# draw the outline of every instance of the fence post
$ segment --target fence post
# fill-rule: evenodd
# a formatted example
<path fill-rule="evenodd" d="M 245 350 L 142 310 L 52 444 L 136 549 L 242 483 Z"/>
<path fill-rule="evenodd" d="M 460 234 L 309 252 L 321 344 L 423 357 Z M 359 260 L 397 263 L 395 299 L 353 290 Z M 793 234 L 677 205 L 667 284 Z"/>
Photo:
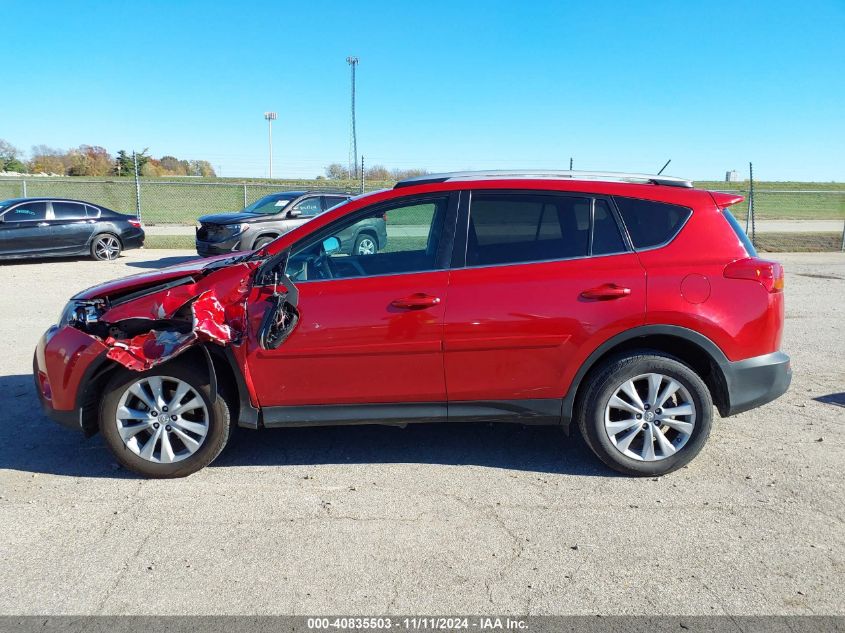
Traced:
<path fill-rule="evenodd" d="M 845 252 L 845 222 L 843 222 L 843 225 L 842 238 L 840 250 L 841 252 Z"/>
<path fill-rule="evenodd" d="M 365 180 L 364 165 L 365 163 L 364 156 L 362 153 L 361 160 L 361 174 L 360 193 L 362 194 L 364 193 L 365 185 Z"/>
<path fill-rule="evenodd" d="M 136 214 L 139 221 L 141 220 L 141 199 L 140 184 L 138 170 L 138 165 L 136 153 L 133 149 L 134 178 L 135 182 L 136 204 Z"/>
<path fill-rule="evenodd" d="M 21 182 L 22 184 L 22 197 L 25 198 L 27 197 L 27 187 L 26 180 L 22 178 Z"/>
<path fill-rule="evenodd" d="M 753 166 L 751 162 L 749 162 L 749 184 L 748 207 L 746 221 L 746 233 L 751 239 L 752 244 L 756 245 L 756 224 L 754 214 L 754 191 L 753 170 Z"/>
<path fill-rule="evenodd" d="M 243 203 L 245 209 L 247 205 L 247 186 L 245 182 L 244 182 L 242 186 L 243 186 Z"/>

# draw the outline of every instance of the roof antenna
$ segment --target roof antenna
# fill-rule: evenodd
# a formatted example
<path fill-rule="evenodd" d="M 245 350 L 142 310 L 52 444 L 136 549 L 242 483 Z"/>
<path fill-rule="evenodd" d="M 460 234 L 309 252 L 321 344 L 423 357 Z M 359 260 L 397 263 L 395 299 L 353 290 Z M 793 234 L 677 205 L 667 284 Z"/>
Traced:
<path fill-rule="evenodd" d="M 657 175 L 661 175 L 666 168 L 671 162 L 671 159 L 669 159 L 660 170 L 660 171 L 657 172 Z"/>

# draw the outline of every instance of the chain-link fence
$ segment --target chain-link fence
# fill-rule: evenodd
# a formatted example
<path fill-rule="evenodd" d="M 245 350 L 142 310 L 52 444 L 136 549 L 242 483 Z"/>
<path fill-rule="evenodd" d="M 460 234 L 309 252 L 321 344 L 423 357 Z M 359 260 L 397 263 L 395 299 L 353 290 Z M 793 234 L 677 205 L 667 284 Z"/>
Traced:
<path fill-rule="evenodd" d="M 370 191 L 392 186 L 391 182 L 323 180 L 301 180 L 279 181 L 273 183 L 185 181 L 154 181 L 142 178 L 137 183 L 132 179 L 97 180 L 80 178 L 0 178 L 0 200 L 19 197 L 62 197 L 93 202 L 122 213 L 137 215 L 148 225 L 167 224 L 193 225 L 199 215 L 239 210 L 268 194 L 284 191 L 315 191 L 336 192 L 356 195 L 364 191 Z"/>
<path fill-rule="evenodd" d="M 389 181 L 333 180 L 324 179 L 276 181 L 272 183 L 192 180 L 163 181 L 140 178 L 137 184 L 133 178 L 94 179 L 30 177 L 26 178 L 0 178 L 0 199 L 31 196 L 64 197 L 89 201 L 124 213 L 138 214 L 147 225 L 193 225 L 199 215 L 238 210 L 267 194 L 283 191 L 306 190 L 353 194 L 390 187 L 395 183 Z M 754 219 L 758 222 L 757 231 L 826 232 L 842 231 L 845 218 L 845 189 L 771 189 L 754 187 Z M 745 223 L 748 206 L 743 202 L 731 209 L 740 221 Z M 714 190 L 736 192 L 748 197 L 748 189 L 718 187 L 716 183 L 706 183 Z"/>

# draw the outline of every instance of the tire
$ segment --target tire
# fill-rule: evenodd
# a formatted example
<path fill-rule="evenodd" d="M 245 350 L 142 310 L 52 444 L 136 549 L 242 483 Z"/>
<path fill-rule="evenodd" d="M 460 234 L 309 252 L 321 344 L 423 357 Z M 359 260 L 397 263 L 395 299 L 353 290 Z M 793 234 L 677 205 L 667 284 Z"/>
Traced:
<path fill-rule="evenodd" d="M 645 350 L 632 352 L 611 359 L 592 372 L 577 411 L 578 423 L 586 443 L 599 459 L 612 469 L 632 476 L 654 476 L 666 474 L 685 466 L 700 452 L 711 431 L 713 406 L 710 392 L 700 376 L 676 358 L 657 352 Z M 632 385 L 641 404 L 628 394 Z M 661 397 L 671 391 L 662 404 Z M 679 388 L 672 391 L 674 384 Z"/>
<path fill-rule="evenodd" d="M 378 253 L 378 242 L 376 237 L 370 233 L 361 233 L 356 239 L 354 245 L 352 254 L 358 256 L 372 255 Z"/>
<path fill-rule="evenodd" d="M 253 245 L 253 250 L 258 250 L 269 244 L 277 238 L 265 236 L 257 239 Z"/>
<path fill-rule="evenodd" d="M 120 240 L 116 235 L 109 233 L 104 233 L 96 235 L 92 241 L 90 249 L 91 257 L 96 260 L 105 261 L 115 260 L 120 256 L 122 249 L 122 245 Z"/>
<path fill-rule="evenodd" d="M 219 394 L 212 404 L 210 386 L 206 377 L 186 365 L 168 363 L 144 372 L 121 370 L 108 382 L 100 409 L 100 430 L 110 450 L 119 463 L 130 470 L 149 478 L 173 478 L 187 476 L 205 467 L 221 453 L 230 436 L 230 413 L 224 398 Z M 162 400 L 152 400 L 153 387 L 160 381 Z M 179 400 L 183 405 L 173 401 L 183 384 L 189 389 Z M 148 458 L 144 456 L 152 440 L 153 444 Z M 143 403 L 145 399 L 157 409 L 152 409 Z M 138 395 L 138 387 L 142 388 L 143 398 Z M 191 406 L 198 398 L 200 406 Z"/>

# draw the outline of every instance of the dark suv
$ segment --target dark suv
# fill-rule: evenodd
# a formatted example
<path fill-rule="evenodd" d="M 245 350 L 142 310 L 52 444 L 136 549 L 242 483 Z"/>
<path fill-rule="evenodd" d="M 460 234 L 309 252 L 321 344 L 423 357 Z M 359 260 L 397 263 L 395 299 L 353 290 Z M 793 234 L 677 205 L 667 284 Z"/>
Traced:
<path fill-rule="evenodd" d="M 546 424 L 579 429 L 592 451 L 610 467 L 635 476 L 664 474 L 687 464 L 702 448 L 711 430 L 714 406 L 724 418 L 764 404 L 784 393 L 791 380 L 790 360 L 780 349 L 784 320 L 783 268 L 759 257 L 728 209 L 743 197 L 697 189 L 688 181 L 669 177 L 568 172 L 529 174 L 517 172 L 430 175 L 400 182 L 393 189 L 358 197 L 292 230 L 257 252 L 192 262 L 103 284 L 77 294 L 37 345 L 34 364 L 37 389 L 47 414 L 90 435 L 100 431 L 120 463 L 149 477 L 180 477 L 206 466 L 224 449 L 232 424 L 252 429 L 333 424 L 488 421 Z M 371 255 L 341 253 L 343 237 L 379 221 L 386 224 L 388 248 Z"/>
<path fill-rule="evenodd" d="M 265 196 L 238 212 L 213 214 L 200 217 L 196 233 L 196 248 L 199 255 L 206 256 L 245 250 L 256 250 L 262 248 L 281 235 L 299 226 L 329 209 L 350 199 L 350 195 L 339 193 L 288 191 Z M 386 238 L 383 223 L 374 222 L 370 227 L 362 227 L 357 234 L 344 236 L 342 250 L 347 253 L 372 254 L 384 247 Z"/>

